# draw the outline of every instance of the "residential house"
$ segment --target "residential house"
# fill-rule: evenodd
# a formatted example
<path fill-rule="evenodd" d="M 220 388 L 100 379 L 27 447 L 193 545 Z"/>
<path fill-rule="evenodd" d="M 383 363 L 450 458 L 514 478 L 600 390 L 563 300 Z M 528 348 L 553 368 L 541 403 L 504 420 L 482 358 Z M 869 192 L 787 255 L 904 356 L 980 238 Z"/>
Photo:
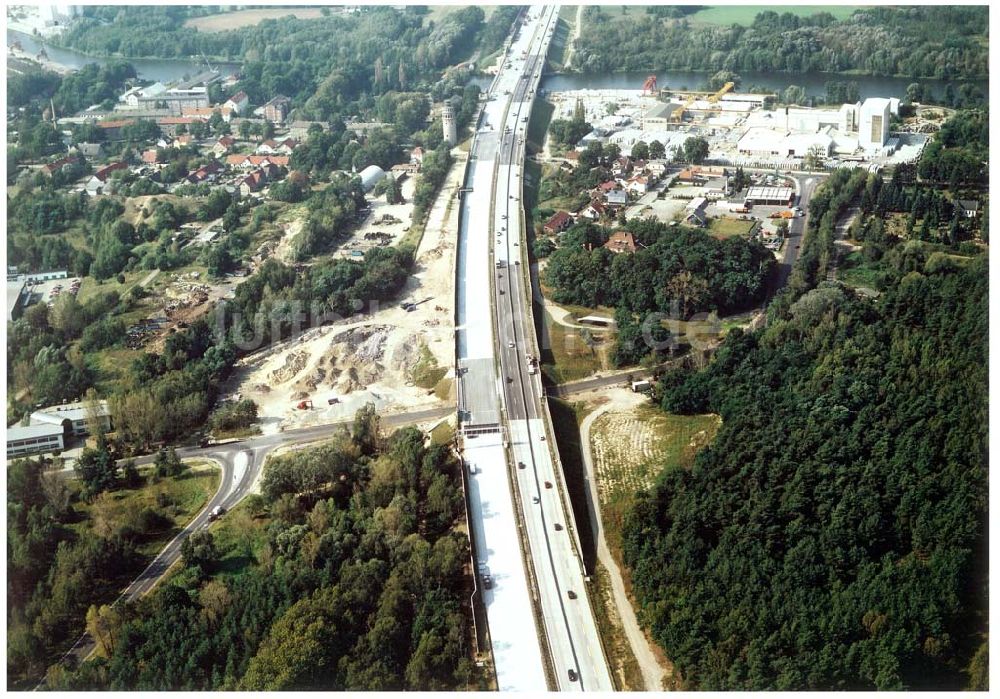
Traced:
<path fill-rule="evenodd" d="M 579 215 L 584 218 L 594 221 L 598 220 L 603 216 L 607 214 L 607 209 L 604 204 L 598 199 L 593 199 L 591 203 L 580 212 Z"/>
<path fill-rule="evenodd" d="M 619 184 L 614 179 L 600 184 L 593 190 L 594 194 L 605 196 L 610 192 L 618 188 Z"/>
<path fill-rule="evenodd" d="M 603 247 L 616 254 L 623 253 L 634 253 L 638 249 L 633 234 L 627 231 L 614 231 L 611 235 Z"/>
<path fill-rule="evenodd" d="M 708 220 L 706 212 L 708 201 L 705 197 L 694 197 L 685 208 L 686 215 L 684 219 L 684 223 L 700 227 L 704 227 L 708 225 Z"/>
<path fill-rule="evenodd" d="M 73 155 L 61 158 L 51 163 L 42 166 L 41 170 L 42 174 L 50 177 L 63 168 L 64 166 L 72 164 L 78 161 L 77 157 Z"/>
<path fill-rule="evenodd" d="M 613 175 L 618 176 L 623 176 L 631 174 L 634 169 L 633 161 L 627 156 L 622 156 L 612 162 L 611 170 Z"/>
<path fill-rule="evenodd" d="M 227 156 L 226 161 L 227 166 L 239 169 L 248 170 L 260 167 L 266 164 L 272 164 L 278 167 L 288 167 L 289 161 L 289 156 L 283 155 L 249 155 L 236 154 Z"/>
<path fill-rule="evenodd" d="M 978 201 L 974 200 L 957 200 L 956 203 L 959 209 L 966 218 L 974 218 L 978 216 L 979 209 L 980 205 Z"/>
<path fill-rule="evenodd" d="M 267 181 L 267 176 L 263 170 L 257 170 L 248 174 L 239 180 L 239 191 L 241 196 L 245 197 L 251 194 L 259 191 L 263 188 Z"/>
<path fill-rule="evenodd" d="M 543 230 L 550 235 L 559 233 L 571 226 L 573 223 L 573 218 L 568 212 L 560 210 L 555 213 L 543 226 Z"/>
<path fill-rule="evenodd" d="M 223 106 L 228 107 L 233 111 L 239 114 L 243 114 L 249 105 L 249 102 L 247 94 L 241 90 L 227 100 Z"/>
<path fill-rule="evenodd" d="M 189 183 L 196 184 L 215 181 L 218 175 L 223 169 L 221 165 L 216 161 L 211 161 L 188 175 L 186 179 Z"/>
<path fill-rule="evenodd" d="M 626 181 L 626 188 L 627 192 L 635 196 L 641 196 L 648 192 L 650 187 L 650 181 L 648 177 L 644 176 L 635 176 Z"/>
<path fill-rule="evenodd" d="M 268 155 L 290 155 L 295 148 L 300 144 L 295 139 L 287 138 L 281 141 L 277 141 L 273 139 L 266 140 L 259 144 L 255 151 L 257 154 Z"/>
<path fill-rule="evenodd" d="M 88 194 L 92 195 L 97 195 L 105 192 L 107 183 L 112 173 L 118 170 L 127 169 L 127 163 L 120 161 L 97 170 L 87 183 L 85 188 Z"/>
<path fill-rule="evenodd" d="M 102 144 L 98 143 L 87 143 L 86 142 L 76 144 L 77 151 L 84 157 L 90 160 L 99 160 L 105 158 L 105 153 Z"/>
<path fill-rule="evenodd" d="M 605 204 L 610 209 L 623 207 L 627 205 L 628 201 L 628 193 L 623 189 L 616 189 L 608 192 L 605 196 Z"/>
<path fill-rule="evenodd" d="M 217 158 L 229 153 L 234 146 L 237 140 L 231 136 L 221 136 L 212 147 L 212 152 Z"/>
<path fill-rule="evenodd" d="M 276 123 L 283 123 L 290 110 L 290 98 L 279 94 L 263 106 L 263 117 L 269 121 Z"/>
<path fill-rule="evenodd" d="M 196 145 L 196 139 L 190 133 L 184 133 L 175 137 L 172 143 L 173 147 L 178 148 L 186 147 Z"/>
<path fill-rule="evenodd" d="M 160 149 L 152 148 L 144 151 L 141 155 L 141 160 L 144 164 L 151 165 L 160 164 L 164 162 L 160 157 Z"/>

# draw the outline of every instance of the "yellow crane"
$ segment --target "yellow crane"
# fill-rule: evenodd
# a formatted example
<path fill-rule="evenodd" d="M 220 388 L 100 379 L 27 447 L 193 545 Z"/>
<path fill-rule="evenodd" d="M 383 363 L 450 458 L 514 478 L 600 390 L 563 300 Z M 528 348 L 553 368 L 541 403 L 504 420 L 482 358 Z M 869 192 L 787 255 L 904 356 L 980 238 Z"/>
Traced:
<path fill-rule="evenodd" d="M 709 103 L 714 103 L 718 102 L 721 97 L 733 89 L 735 85 L 734 82 L 726 82 L 715 94 L 708 98 Z"/>
<path fill-rule="evenodd" d="M 683 105 L 673 112 L 670 118 L 671 122 L 677 123 L 681 122 L 684 114 L 698 98 L 697 95 L 691 95 Z M 734 82 L 727 82 L 715 93 L 706 99 L 709 103 L 716 105 L 722 96 L 732 90 L 735 86 Z M 714 109 L 719 109 L 717 105 Z"/>

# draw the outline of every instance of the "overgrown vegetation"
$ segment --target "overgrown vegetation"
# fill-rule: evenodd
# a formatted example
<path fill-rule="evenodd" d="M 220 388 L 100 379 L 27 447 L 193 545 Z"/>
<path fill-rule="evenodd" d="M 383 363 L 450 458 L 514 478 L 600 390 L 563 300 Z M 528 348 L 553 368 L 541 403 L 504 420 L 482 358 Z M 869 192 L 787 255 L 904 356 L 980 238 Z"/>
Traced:
<path fill-rule="evenodd" d="M 976 246 L 941 230 L 947 199 L 922 187 L 904 167 L 887 183 L 863 173 L 834 173 L 810 201 L 810 229 L 790 286 L 770 306 L 768 327 L 751 333 L 731 330 L 713 362 L 701 372 L 672 371 L 661 382 L 664 410 L 684 414 L 718 412 L 724 420 L 715 442 L 697 456 L 693 469 L 666 471 L 652 490 L 641 494 L 625 521 L 623 547 L 643 619 L 688 686 L 703 689 L 953 689 L 986 687 L 987 329 L 987 258 Z M 823 281 L 833 257 L 833 223 L 851 200 L 862 202 L 855 233 L 882 292 L 875 300 Z M 905 242 L 884 228 L 899 209 L 934 223 L 928 236 L 910 224 Z"/>
<path fill-rule="evenodd" d="M 358 413 L 352 435 L 344 434 L 321 446 L 272 459 L 265 468 L 262 500 L 254 506 L 269 512 L 265 543 L 259 552 L 242 551 L 254 562 L 234 574 L 218 577 L 222 554 L 211 531 L 192 537 L 184 552 L 184 567 L 154 595 L 127 608 L 108 633 L 113 642 L 109 658 L 88 662 L 76 673 L 52 672 L 60 688 L 87 686 L 115 689 L 380 690 L 469 688 L 477 682 L 467 646 L 468 625 L 461 605 L 469 585 L 463 569 L 469 560 L 467 538 L 453 530 L 463 512 L 459 465 L 444 446 L 425 447 L 423 435 L 411 427 L 384 438 L 372 406 Z"/>
<path fill-rule="evenodd" d="M 63 474 L 45 470 L 45 461 L 21 459 L 10 463 L 7 476 L 8 598 L 7 671 L 11 687 L 30 686 L 22 683 L 37 681 L 47 666 L 83 630 L 85 613 L 89 605 L 111 601 L 161 546 L 203 506 L 218 485 L 218 472 L 204 470 L 165 480 L 154 473 L 141 476 L 133 464 L 115 470 L 107 492 L 88 490 L 86 483 L 70 480 Z"/>

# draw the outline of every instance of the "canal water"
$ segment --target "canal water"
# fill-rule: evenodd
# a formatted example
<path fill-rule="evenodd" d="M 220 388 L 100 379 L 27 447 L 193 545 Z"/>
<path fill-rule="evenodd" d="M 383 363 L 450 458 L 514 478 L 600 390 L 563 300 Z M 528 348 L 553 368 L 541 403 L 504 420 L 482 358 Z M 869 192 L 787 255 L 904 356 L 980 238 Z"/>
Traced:
<path fill-rule="evenodd" d="M 745 90 L 752 85 L 759 85 L 773 92 L 779 92 L 791 85 L 797 85 L 804 88 L 807 95 L 821 97 L 826 95 L 826 81 L 853 81 L 858 84 L 861 100 L 871 97 L 904 97 L 908 84 L 917 81 L 936 96 L 942 96 L 948 81 L 933 79 L 914 80 L 894 77 L 828 73 L 812 73 L 796 74 L 740 72 L 742 80 L 741 89 Z M 576 74 L 551 74 L 542 77 L 541 89 L 553 92 L 587 89 L 640 89 L 650 72 L 622 73 L 598 75 Z M 712 73 L 692 71 L 657 71 L 658 88 L 697 90 L 702 88 Z M 977 86 L 988 99 L 988 81 L 968 81 Z M 962 83 L 954 82 L 955 89 Z"/>
<path fill-rule="evenodd" d="M 148 80 L 166 82 L 192 77 L 207 70 L 204 61 L 176 59 L 160 59 L 124 58 L 134 66 L 139 77 Z M 89 56 L 73 50 L 55 47 L 41 39 L 24 33 L 7 30 L 7 45 L 16 40 L 28 54 L 35 55 L 44 47 L 51 61 L 77 70 L 90 63 L 104 64 L 108 59 Z M 234 63 L 218 63 L 212 62 L 210 66 L 225 75 L 237 71 L 241 65 Z"/>

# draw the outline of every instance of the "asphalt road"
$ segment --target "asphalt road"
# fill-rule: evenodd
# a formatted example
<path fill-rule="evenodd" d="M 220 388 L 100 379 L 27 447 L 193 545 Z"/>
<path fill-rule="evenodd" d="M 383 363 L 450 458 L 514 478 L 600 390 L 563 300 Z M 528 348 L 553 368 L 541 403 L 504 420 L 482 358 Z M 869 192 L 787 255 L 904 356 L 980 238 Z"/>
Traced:
<path fill-rule="evenodd" d="M 613 685 L 589 602 L 582 562 L 573 544 L 573 514 L 561 488 L 545 435 L 543 389 L 537 365 L 536 342 L 530 311 L 530 291 L 520 197 L 526 139 L 532 104 L 553 29 L 558 17 L 558 7 L 531 7 L 523 31 L 533 34 L 524 57 L 512 57 L 503 70 L 517 72 L 516 81 L 500 129 L 501 136 L 493 189 L 492 239 L 494 243 L 493 290 L 497 352 L 500 363 L 501 402 L 509 438 L 522 514 L 542 610 L 542 620 L 558 688 L 565 691 L 612 691 Z"/>
<path fill-rule="evenodd" d="M 350 425 L 352 420 L 290 430 L 274 434 L 258 436 L 203 448 L 193 447 L 176 449 L 182 459 L 210 459 L 219 464 L 222 470 L 219 489 L 194 519 L 172 540 L 163 549 L 121 594 L 116 604 L 137 600 L 152 590 L 167 571 L 179 558 L 183 541 L 194 532 L 208 526 L 210 513 L 218 505 L 230 510 L 249 494 L 259 476 L 268 454 L 280 446 L 310 442 L 329 438 Z M 394 428 L 436 420 L 454 414 L 454 408 L 448 407 L 414 411 L 381 417 L 382 427 Z M 84 633 L 63 657 L 62 662 L 70 662 L 75 665 L 87 658 L 96 647 L 89 633 Z M 135 459 L 137 464 L 149 464 L 156 458 L 151 455 Z M 35 689 L 45 688 L 43 681 Z"/>
<path fill-rule="evenodd" d="M 785 248 L 772 281 L 768 296 L 771 297 L 787 283 L 790 274 L 798 258 L 808 219 L 808 205 L 811 197 L 817 186 L 826 178 L 822 175 L 789 173 L 784 173 L 795 181 L 797 186 L 798 200 L 797 205 L 807 214 L 802 217 L 791 219 L 789 227 L 789 237 L 785 244 Z"/>

